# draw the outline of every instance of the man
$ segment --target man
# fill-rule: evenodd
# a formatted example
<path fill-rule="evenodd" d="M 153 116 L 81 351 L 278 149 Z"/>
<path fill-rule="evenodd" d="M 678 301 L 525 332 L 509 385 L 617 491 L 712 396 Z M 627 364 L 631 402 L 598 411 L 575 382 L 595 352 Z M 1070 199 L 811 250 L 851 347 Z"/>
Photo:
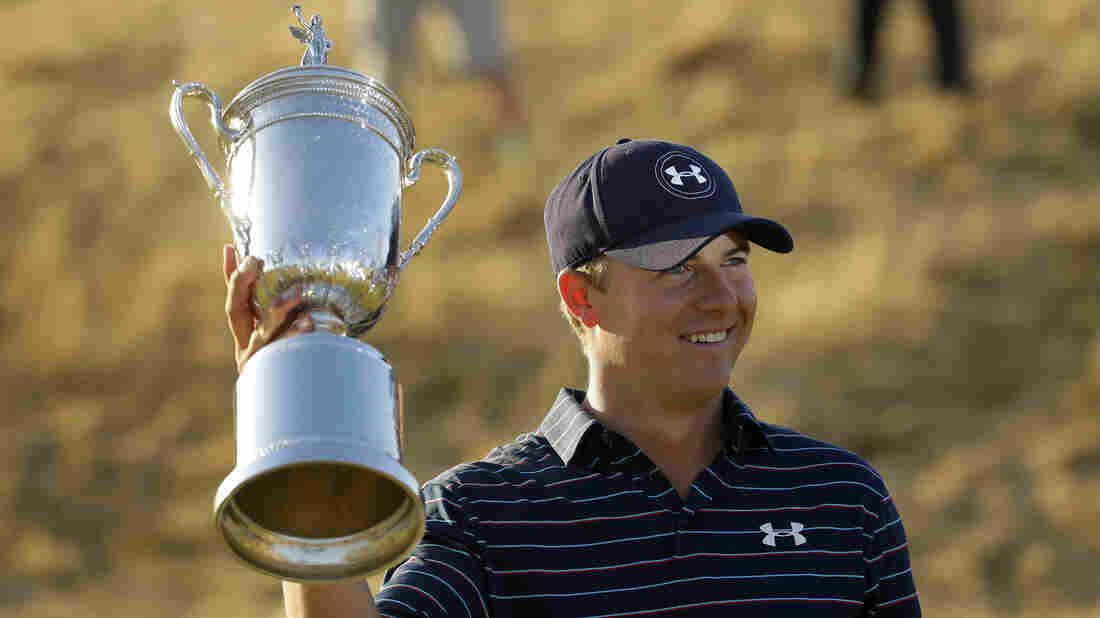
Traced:
<path fill-rule="evenodd" d="M 692 148 L 664 142 L 621 140 L 584 161 L 551 192 L 544 212 L 547 237 L 562 304 L 581 339 L 589 367 L 587 391 L 563 389 L 539 429 L 491 452 L 483 461 L 460 465 L 426 484 L 422 491 L 429 517 L 426 535 L 410 559 L 390 572 L 374 603 L 365 584 L 283 585 L 289 615 L 488 616 L 623 616 L 636 615 L 853 616 L 908 617 L 920 614 L 901 520 L 879 475 L 858 456 L 787 429 L 760 422 L 728 387 L 734 363 L 750 336 L 757 305 L 748 263 L 752 244 L 785 254 L 794 248 L 790 235 L 779 223 L 744 214 L 731 181 L 718 165 Z M 260 336 L 243 329 L 248 288 L 258 265 L 236 272 L 227 256 L 230 316 L 242 361 L 277 328 L 263 328 Z M 270 324 L 288 322 L 286 308 Z"/>
<path fill-rule="evenodd" d="M 971 89 L 964 24 L 956 0 L 923 0 L 924 7 L 935 33 L 937 62 L 935 66 L 937 84 L 945 92 L 966 95 Z M 853 11 L 852 46 L 849 70 L 845 76 L 849 93 L 854 97 L 873 102 L 877 97 L 877 77 L 880 53 L 878 40 L 883 16 L 888 0 L 859 0 L 857 9 Z"/>
<path fill-rule="evenodd" d="M 521 103 L 518 86 L 513 75 L 513 61 L 500 22 L 497 3 L 493 0 L 447 0 L 443 3 L 450 10 L 462 32 L 466 43 L 464 69 L 467 75 L 477 78 L 487 87 L 492 99 L 492 119 L 499 131 L 522 131 L 526 123 L 526 115 Z M 362 35 L 355 63 L 359 69 L 395 88 L 412 73 L 415 51 L 413 47 L 416 20 L 428 3 L 422 0 L 354 0 L 350 5 L 354 21 L 361 23 Z"/>

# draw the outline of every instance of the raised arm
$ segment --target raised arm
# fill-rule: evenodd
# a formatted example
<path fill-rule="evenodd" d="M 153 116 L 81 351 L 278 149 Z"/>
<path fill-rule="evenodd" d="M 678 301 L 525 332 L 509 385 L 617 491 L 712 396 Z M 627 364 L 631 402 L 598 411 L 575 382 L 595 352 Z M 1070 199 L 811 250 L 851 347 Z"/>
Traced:
<path fill-rule="evenodd" d="M 285 609 L 288 618 L 352 618 L 375 618 L 380 616 L 367 583 L 361 579 L 325 583 L 317 583 L 305 584 L 287 581 L 282 582 Z"/>

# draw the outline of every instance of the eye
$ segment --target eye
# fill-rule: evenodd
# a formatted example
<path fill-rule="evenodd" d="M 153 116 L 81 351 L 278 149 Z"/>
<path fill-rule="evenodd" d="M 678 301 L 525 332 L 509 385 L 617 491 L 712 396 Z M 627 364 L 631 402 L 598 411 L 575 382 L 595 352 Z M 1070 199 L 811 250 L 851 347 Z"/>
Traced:
<path fill-rule="evenodd" d="M 747 263 L 747 256 L 744 254 L 739 254 L 731 256 L 727 259 L 726 264 L 729 265 L 741 265 Z"/>
<path fill-rule="evenodd" d="M 688 274 L 690 271 L 690 266 L 685 263 L 660 271 L 661 276 L 682 276 Z"/>

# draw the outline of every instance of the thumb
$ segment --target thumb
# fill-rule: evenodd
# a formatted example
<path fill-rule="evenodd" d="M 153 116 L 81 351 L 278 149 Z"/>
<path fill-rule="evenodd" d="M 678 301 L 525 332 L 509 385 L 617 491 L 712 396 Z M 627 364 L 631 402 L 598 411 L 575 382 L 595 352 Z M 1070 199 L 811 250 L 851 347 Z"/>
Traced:
<path fill-rule="evenodd" d="M 227 284 L 231 276 L 237 267 L 237 261 L 236 250 L 232 244 L 227 244 L 223 246 L 223 273 Z"/>

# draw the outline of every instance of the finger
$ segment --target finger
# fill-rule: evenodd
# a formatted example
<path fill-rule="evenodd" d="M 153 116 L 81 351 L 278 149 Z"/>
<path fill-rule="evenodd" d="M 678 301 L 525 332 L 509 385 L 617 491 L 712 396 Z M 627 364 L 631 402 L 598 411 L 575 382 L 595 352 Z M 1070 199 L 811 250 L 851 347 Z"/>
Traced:
<path fill-rule="evenodd" d="M 237 263 L 236 250 L 232 244 L 227 244 L 223 246 L 223 271 L 226 283 L 228 284 L 232 274 L 237 269 Z"/>
<path fill-rule="evenodd" d="M 263 263 L 253 256 L 249 256 L 243 263 L 240 268 L 235 268 L 229 275 L 227 282 L 227 296 L 225 310 L 230 328 L 239 349 L 250 340 L 254 327 L 255 316 L 252 306 L 252 297 L 255 283 Z"/>
<path fill-rule="evenodd" d="M 294 287 L 284 293 L 271 308 L 267 310 L 258 327 L 264 344 L 273 341 L 284 333 L 295 319 L 298 318 L 305 300 L 300 287 Z"/>
<path fill-rule="evenodd" d="M 312 331 L 314 327 L 312 319 L 306 314 L 299 314 L 293 320 L 284 319 L 273 328 L 265 328 L 262 324 L 252 332 L 247 347 L 240 351 L 238 355 L 238 370 L 242 370 L 247 361 L 264 346 L 276 340 Z M 299 298 L 284 303 L 279 309 L 273 309 L 272 314 L 276 311 L 287 312 L 288 316 L 300 308 L 301 299 Z"/>

